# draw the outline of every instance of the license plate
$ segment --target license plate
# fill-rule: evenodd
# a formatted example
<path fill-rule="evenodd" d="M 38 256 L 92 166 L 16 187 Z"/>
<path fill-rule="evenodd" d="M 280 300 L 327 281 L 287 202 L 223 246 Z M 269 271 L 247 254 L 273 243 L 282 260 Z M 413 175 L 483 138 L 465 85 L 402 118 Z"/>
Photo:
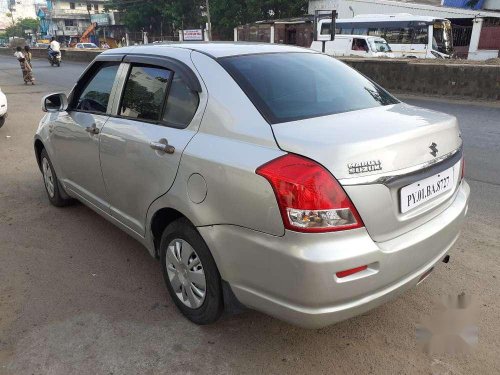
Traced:
<path fill-rule="evenodd" d="M 453 168 L 450 168 L 442 172 L 433 176 L 424 179 L 402 188 L 400 192 L 401 212 L 404 213 L 423 204 L 428 201 L 452 189 L 454 185 Z"/>

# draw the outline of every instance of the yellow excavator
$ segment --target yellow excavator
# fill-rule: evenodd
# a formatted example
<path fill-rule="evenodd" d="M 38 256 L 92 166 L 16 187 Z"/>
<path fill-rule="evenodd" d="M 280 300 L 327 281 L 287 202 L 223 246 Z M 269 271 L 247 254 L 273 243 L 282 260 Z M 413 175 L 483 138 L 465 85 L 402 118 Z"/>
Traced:
<path fill-rule="evenodd" d="M 92 22 L 84 32 L 80 38 L 80 42 L 85 43 L 89 42 L 89 35 L 97 28 L 97 24 L 96 22 Z"/>

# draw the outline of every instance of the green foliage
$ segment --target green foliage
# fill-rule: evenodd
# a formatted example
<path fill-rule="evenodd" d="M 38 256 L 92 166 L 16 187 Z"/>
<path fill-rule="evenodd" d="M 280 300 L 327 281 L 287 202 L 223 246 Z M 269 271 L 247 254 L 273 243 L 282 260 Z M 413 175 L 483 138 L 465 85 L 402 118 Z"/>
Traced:
<path fill-rule="evenodd" d="M 125 12 L 124 18 L 126 26 L 133 31 L 145 30 L 155 34 L 159 33 L 160 25 L 163 25 L 164 34 L 183 28 L 195 28 L 202 27 L 206 22 L 205 12 L 206 0 L 145 0 L 141 1 L 125 0 L 112 0 L 106 7 Z M 213 33 L 218 35 L 223 39 L 232 39 L 232 29 L 239 25 L 265 19 L 269 19 L 301 16 L 307 13 L 308 0 L 209 0 Z"/>
<path fill-rule="evenodd" d="M 165 34 L 184 27 L 201 27 L 206 22 L 202 16 L 202 5 L 206 2 L 203 0 L 146 0 L 142 1 L 120 0 L 111 0 L 106 6 L 106 8 L 115 9 L 124 13 L 124 21 L 126 26 L 132 31 L 148 31 L 154 34 L 158 34 L 162 24 Z"/>
<path fill-rule="evenodd" d="M 301 16 L 307 14 L 307 10 L 308 0 L 211 0 L 210 4 L 211 10 L 213 29 L 222 37 L 227 38 L 231 38 L 234 27 L 243 24 L 254 22 L 260 20 L 285 18 Z"/>
<path fill-rule="evenodd" d="M 37 19 L 29 18 L 21 18 L 16 21 L 14 25 L 7 27 L 5 31 L 6 36 L 11 37 L 26 37 L 24 30 L 31 30 L 34 34 L 38 29 L 39 25 L 39 21 Z"/>

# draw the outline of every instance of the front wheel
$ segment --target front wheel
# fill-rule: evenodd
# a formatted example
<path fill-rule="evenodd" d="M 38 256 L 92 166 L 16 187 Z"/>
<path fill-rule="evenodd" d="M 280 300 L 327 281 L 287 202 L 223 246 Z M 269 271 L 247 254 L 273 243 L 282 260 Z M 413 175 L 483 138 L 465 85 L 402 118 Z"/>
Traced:
<path fill-rule="evenodd" d="M 60 61 L 57 62 L 57 67 L 60 67 Z"/>
<path fill-rule="evenodd" d="M 5 117 L 0 117 L 0 128 L 4 125 L 5 121 Z"/>
<path fill-rule="evenodd" d="M 72 199 L 65 198 L 62 193 L 62 188 L 59 182 L 56 174 L 54 170 L 51 162 L 45 149 L 43 149 L 40 156 L 40 163 L 45 187 L 49 200 L 54 206 L 61 207 L 66 206 L 72 203 Z"/>
<path fill-rule="evenodd" d="M 186 218 L 181 218 L 168 225 L 163 234 L 160 246 L 160 256 L 163 275 L 168 291 L 177 307 L 183 315 L 196 324 L 203 325 L 212 323 L 218 320 L 223 311 L 223 302 L 221 280 L 217 267 L 208 247 L 194 226 Z"/>

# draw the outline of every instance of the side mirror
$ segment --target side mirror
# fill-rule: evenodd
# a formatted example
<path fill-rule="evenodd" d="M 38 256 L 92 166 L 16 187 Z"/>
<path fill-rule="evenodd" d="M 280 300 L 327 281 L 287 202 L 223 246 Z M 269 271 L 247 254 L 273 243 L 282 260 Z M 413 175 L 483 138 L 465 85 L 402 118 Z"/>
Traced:
<path fill-rule="evenodd" d="M 65 93 L 55 93 L 46 96 L 42 98 L 42 110 L 45 112 L 58 112 L 65 111 L 68 105 L 68 101 Z"/>

